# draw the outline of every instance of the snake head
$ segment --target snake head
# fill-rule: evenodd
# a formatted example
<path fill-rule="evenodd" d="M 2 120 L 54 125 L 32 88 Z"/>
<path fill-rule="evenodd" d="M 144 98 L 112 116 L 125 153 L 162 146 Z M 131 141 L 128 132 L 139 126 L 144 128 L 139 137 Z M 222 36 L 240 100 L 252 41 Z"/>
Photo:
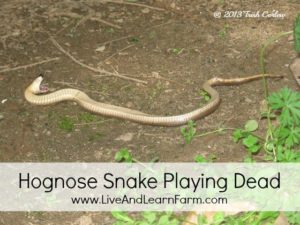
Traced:
<path fill-rule="evenodd" d="M 34 80 L 30 86 L 31 92 L 35 94 L 39 94 L 48 92 L 48 89 L 47 85 L 42 84 L 43 79 L 43 75 L 42 74 L 40 75 Z"/>

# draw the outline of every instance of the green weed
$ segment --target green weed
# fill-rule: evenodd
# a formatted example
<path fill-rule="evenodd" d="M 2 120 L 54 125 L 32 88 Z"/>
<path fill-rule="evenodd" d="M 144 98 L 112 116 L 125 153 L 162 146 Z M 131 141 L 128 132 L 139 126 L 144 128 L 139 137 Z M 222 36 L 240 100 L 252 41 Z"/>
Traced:
<path fill-rule="evenodd" d="M 162 212 L 164 213 L 156 212 L 142 212 L 139 217 L 140 218 L 134 218 L 129 216 L 128 213 L 124 212 L 112 212 L 112 216 L 117 220 L 114 224 L 115 225 L 178 225 L 181 223 L 180 222 L 173 214 L 169 212 Z"/>
<path fill-rule="evenodd" d="M 225 24 L 222 30 L 219 31 L 219 36 L 221 39 L 225 39 L 227 34 L 230 27 L 229 24 Z"/>
<path fill-rule="evenodd" d="M 207 159 L 206 157 L 205 157 L 201 155 L 197 155 L 194 159 L 195 162 L 200 163 L 209 163 L 216 159 L 216 156 L 212 154 L 210 154 Z"/>
<path fill-rule="evenodd" d="M 296 52 L 300 53 L 300 14 L 299 14 L 296 19 L 294 25 L 294 31 L 293 29 L 294 37 L 294 47 Z"/>
<path fill-rule="evenodd" d="M 192 140 L 194 137 L 196 133 L 196 123 L 194 121 L 190 120 L 191 121 L 188 121 L 187 127 L 183 127 L 180 129 L 181 133 L 181 135 L 182 135 L 184 139 L 186 144 L 189 144 Z"/>
<path fill-rule="evenodd" d="M 133 37 L 129 39 L 129 42 L 133 43 L 137 43 L 141 41 L 140 40 L 138 37 Z"/>
<path fill-rule="evenodd" d="M 206 91 L 202 90 L 199 91 L 199 96 L 200 96 L 205 100 L 203 101 L 208 102 L 211 98 L 211 97 Z"/>
<path fill-rule="evenodd" d="M 65 131 L 70 132 L 74 130 L 74 121 L 69 117 L 65 116 L 61 118 L 58 124 L 59 128 Z"/>
<path fill-rule="evenodd" d="M 115 161 L 120 162 L 125 162 L 130 163 L 134 162 L 134 159 L 131 154 L 127 148 L 121 148 L 115 155 Z"/>
<path fill-rule="evenodd" d="M 183 53 L 181 52 L 185 49 L 183 48 L 173 48 L 172 47 L 171 52 L 178 55 L 181 53 Z"/>
<path fill-rule="evenodd" d="M 96 120 L 97 120 L 97 116 L 90 113 L 81 113 L 79 116 L 79 121 L 85 122 L 87 123 L 92 122 Z"/>

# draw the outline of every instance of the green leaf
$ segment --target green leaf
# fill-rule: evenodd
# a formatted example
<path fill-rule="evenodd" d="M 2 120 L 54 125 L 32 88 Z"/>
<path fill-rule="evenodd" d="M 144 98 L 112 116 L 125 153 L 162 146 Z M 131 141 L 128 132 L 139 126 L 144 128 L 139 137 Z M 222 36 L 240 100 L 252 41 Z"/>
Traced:
<path fill-rule="evenodd" d="M 203 98 L 205 102 L 208 102 L 211 98 L 212 97 L 208 94 L 209 93 L 204 90 L 200 90 L 199 93 L 199 95 Z"/>
<path fill-rule="evenodd" d="M 197 220 L 197 224 L 200 224 L 198 225 L 203 224 L 207 224 L 207 220 L 206 216 L 205 216 L 201 214 L 199 214 Z"/>
<path fill-rule="evenodd" d="M 268 97 L 268 101 L 271 108 L 271 109 L 276 110 L 281 110 L 281 113 L 279 117 L 280 122 L 282 126 L 300 125 L 300 93 L 294 92 L 288 88 L 284 88 L 279 91 L 274 93 Z"/>
<path fill-rule="evenodd" d="M 257 145 L 258 141 L 258 138 L 252 135 L 248 135 L 247 137 L 243 139 L 243 144 L 247 147 L 249 148 L 250 147 Z"/>
<path fill-rule="evenodd" d="M 116 219 L 122 221 L 132 223 L 134 223 L 134 220 L 129 217 L 127 213 L 118 211 L 113 211 L 112 213 L 111 211 L 112 216 Z"/>
<path fill-rule="evenodd" d="M 249 155 L 245 157 L 243 161 L 245 163 L 252 163 L 256 161 L 251 157 L 253 156 L 249 156 Z"/>
<path fill-rule="evenodd" d="M 252 132 L 258 129 L 258 122 L 255 120 L 250 120 L 246 122 L 245 126 L 245 130 L 249 132 Z"/>
<path fill-rule="evenodd" d="M 158 225 L 169 225 L 169 215 L 165 215 L 161 216 L 158 222 Z"/>
<path fill-rule="evenodd" d="M 119 162 L 123 161 L 128 162 L 133 162 L 133 158 L 128 149 L 126 148 L 121 148 L 115 155 L 115 161 Z"/>
<path fill-rule="evenodd" d="M 205 157 L 201 155 L 197 155 L 194 159 L 195 162 L 200 163 L 205 163 L 209 161 L 205 158 Z"/>
<path fill-rule="evenodd" d="M 248 149 L 251 153 L 255 153 L 258 152 L 261 146 L 259 145 L 255 145 L 248 148 Z"/>
<path fill-rule="evenodd" d="M 240 129 L 236 129 L 233 133 L 232 135 L 233 137 L 234 142 L 237 143 L 240 139 L 244 137 L 244 134 L 242 130 Z"/>
<path fill-rule="evenodd" d="M 223 221 L 224 223 L 225 217 L 225 216 L 223 212 L 218 212 L 214 215 L 213 219 L 214 223 L 214 225 L 218 225 L 222 224 Z"/>
<path fill-rule="evenodd" d="M 296 224 L 294 225 L 299 224 L 300 224 L 300 212 L 285 212 L 286 218 L 287 216 L 288 222 L 291 224 Z"/>
<path fill-rule="evenodd" d="M 143 216 L 146 220 L 147 222 L 151 224 L 155 222 L 154 221 L 156 220 L 156 214 L 158 213 L 152 212 L 143 212 Z"/>
<path fill-rule="evenodd" d="M 191 142 L 194 137 L 196 133 L 196 127 L 195 129 L 196 123 L 194 121 L 190 120 L 191 121 L 188 121 L 187 127 L 183 127 L 180 129 L 181 133 L 185 140 L 185 143 L 188 144 Z"/>
<path fill-rule="evenodd" d="M 262 221 L 271 219 L 274 220 L 279 216 L 279 212 L 270 212 L 266 211 L 264 212 L 260 212 L 258 218 L 258 219 L 261 223 Z"/>

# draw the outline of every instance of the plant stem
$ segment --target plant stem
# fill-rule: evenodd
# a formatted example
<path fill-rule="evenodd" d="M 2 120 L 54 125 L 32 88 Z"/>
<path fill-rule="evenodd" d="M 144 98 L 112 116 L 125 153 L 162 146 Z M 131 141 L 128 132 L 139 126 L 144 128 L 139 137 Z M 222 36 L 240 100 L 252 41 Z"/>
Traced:
<path fill-rule="evenodd" d="M 266 49 L 269 45 L 273 43 L 280 38 L 293 33 L 293 31 L 289 31 L 285 32 L 281 32 L 267 39 L 263 44 L 260 50 L 259 59 L 260 67 L 260 71 L 262 74 L 266 74 L 265 59 L 265 53 Z M 264 83 L 265 97 L 266 99 L 268 95 L 268 93 L 267 82 L 265 76 L 263 78 Z"/>
<path fill-rule="evenodd" d="M 263 44 L 260 50 L 259 58 L 260 70 L 262 74 L 266 74 L 265 57 L 265 52 L 267 47 L 279 39 L 283 37 L 293 33 L 293 31 L 289 31 L 285 32 L 281 32 L 267 39 Z M 267 118 L 268 124 L 268 128 L 267 135 L 265 141 L 265 143 L 267 143 L 269 139 L 273 140 L 273 129 L 270 117 L 271 110 L 269 110 L 269 106 L 267 104 L 268 110 Z M 265 76 L 263 76 L 264 95 L 267 102 L 268 94 L 268 86 L 267 81 Z M 276 152 L 275 148 L 273 148 L 274 159 L 276 162 Z"/>
<path fill-rule="evenodd" d="M 216 133 L 219 133 L 226 130 L 233 130 L 236 128 L 218 128 L 218 129 L 211 131 L 207 132 L 197 135 L 193 136 L 196 137 L 201 137 Z"/>

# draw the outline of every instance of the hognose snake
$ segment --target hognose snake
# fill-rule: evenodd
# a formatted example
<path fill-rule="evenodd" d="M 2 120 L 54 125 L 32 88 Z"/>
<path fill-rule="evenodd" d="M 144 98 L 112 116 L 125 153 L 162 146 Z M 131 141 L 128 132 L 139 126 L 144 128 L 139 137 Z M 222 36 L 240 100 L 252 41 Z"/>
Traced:
<path fill-rule="evenodd" d="M 204 117 L 210 114 L 217 109 L 220 102 L 220 97 L 218 92 L 212 86 L 229 85 L 236 85 L 263 78 L 263 76 L 270 78 L 279 78 L 283 76 L 264 74 L 241 78 L 225 79 L 215 77 L 205 82 L 202 88 L 211 96 L 210 101 L 204 106 L 187 113 L 173 116 L 157 116 L 126 108 L 103 103 L 98 102 L 90 98 L 88 95 L 81 91 L 76 89 L 63 89 L 47 94 L 48 90 L 45 86 L 41 84 L 43 80 L 42 76 L 37 77 L 25 90 L 25 97 L 28 102 L 37 105 L 48 105 L 64 101 L 74 101 L 87 110 L 94 113 L 115 118 L 124 119 L 139 123 L 152 125 L 165 126 L 177 126 L 185 124 L 190 120 L 196 120 Z"/>

